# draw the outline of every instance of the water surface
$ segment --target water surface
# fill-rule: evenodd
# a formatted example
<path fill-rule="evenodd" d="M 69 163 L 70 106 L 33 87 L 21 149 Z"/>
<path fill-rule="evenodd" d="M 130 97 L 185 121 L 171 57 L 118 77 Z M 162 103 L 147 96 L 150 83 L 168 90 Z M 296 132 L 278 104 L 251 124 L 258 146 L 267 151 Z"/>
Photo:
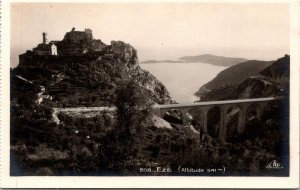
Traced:
<path fill-rule="evenodd" d="M 193 94 L 198 91 L 200 87 L 211 80 L 221 71 L 227 68 L 223 66 L 219 66 L 203 63 L 167 63 L 161 62 L 163 63 L 154 63 L 140 64 L 141 68 L 148 71 L 152 74 L 165 85 L 173 99 L 180 103 L 189 102 L 193 102 L 200 99 Z"/>

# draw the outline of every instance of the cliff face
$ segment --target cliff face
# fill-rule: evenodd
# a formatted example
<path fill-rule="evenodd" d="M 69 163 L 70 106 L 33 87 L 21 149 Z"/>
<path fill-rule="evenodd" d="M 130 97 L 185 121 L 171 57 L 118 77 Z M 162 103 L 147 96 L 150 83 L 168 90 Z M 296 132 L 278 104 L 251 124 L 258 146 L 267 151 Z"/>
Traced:
<path fill-rule="evenodd" d="M 20 64 L 13 72 L 26 78 L 27 77 L 34 82 L 45 86 L 47 93 L 55 97 L 55 101 L 59 104 L 63 104 L 71 106 L 80 105 L 93 106 L 106 105 L 109 100 L 113 97 L 114 91 L 121 83 L 122 81 L 135 80 L 137 85 L 146 90 L 146 96 L 153 101 L 161 104 L 166 103 L 170 103 L 171 99 L 168 92 L 161 82 L 158 81 L 154 76 L 140 68 L 138 59 L 137 52 L 132 46 L 121 41 L 112 41 L 110 45 L 106 45 L 99 40 L 95 40 L 90 33 L 75 31 L 68 32 L 62 41 L 56 43 L 58 50 L 58 56 L 44 55 L 37 55 L 30 51 L 20 56 Z M 43 72 L 38 72 L 38 70 L 43 70 Z"/>
<path fill-rule="evenodd" d="M 254 78 L 249 78 L 239 84 L 223 87 L 211 90 L 210 92 L 206 93 L 201 96 L 201 101 L 223 100 L 238 99 L 260 98 L 273 96 L 279 93 L 280 91 L 281 86 L 279 86 L 275 83 L 273 83 L 267 80 L 262 77 L 256 77 Z"/>
<path fill-rule="evenodd" d="M 283 95 L 288 96 L 289 92 L 289 56 L 284 56 L 286 57 L 280 58 L 273 63 L 261 70 L 257 76 L 249 76 L 245 79 L 239 82 L 224 86 L 213 88 L 206 92 L 201 95 L 201 101 L 223 100 L 234 99 L 241 99 L 254 98 L 276 96 L 281 96 Z M 248 70 L 244 70 L 246 71 L 240 73 L 240 75 L 248 76 L 247 75 Z M 224 72 L 223 75 L 227 75 Z"/>
<path fill-rule="evenodd" d="M 204 85 L 198 90 L 195 94 L 200 97 L 204 94 L 211 91 L 211 90 L 216 89 L 227 86 L 235 85 L 240 83 L 250 77 L 257 77 L 262 76 L 259 71 L 261 71 L 269 66 L 274 62 L 270 61 L 260 61 L 253 60 L 249 61 L 246 61 L 230 67 L 224 70 L 218 74 L 215 78 Z"/>

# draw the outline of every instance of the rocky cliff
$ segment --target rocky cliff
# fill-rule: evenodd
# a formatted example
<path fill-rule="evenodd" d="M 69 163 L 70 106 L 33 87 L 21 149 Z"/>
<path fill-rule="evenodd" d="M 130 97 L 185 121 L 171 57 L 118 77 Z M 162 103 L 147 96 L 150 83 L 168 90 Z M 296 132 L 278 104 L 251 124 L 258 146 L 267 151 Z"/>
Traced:
<path fill-rule="evenodd" d="M 58 56 L 48 55 L 38 55 L 31 51 L 28 51 L 24 54 L 20 55 L 20 64 L 12 72 L 29 79 L 46 87 L 46 92 L 54 97 L 55 102 L 60 105 L 62 104 L 72 106 L 78 105 L 97 106 L 108 103 L 113 96 L 115 89 L 120 85 L 122 81 L 135 80 L 137 84 L 147 92 L 145 95 L 154 102 L 162 104 L 172 102 L 168 92 L 162 83 L 157 80 L 154 76 L 140 68 L 136 49 L 130 45 L 121 41 L 112 41 L 110 45 L 105 44 L 99 40 L 94 40 L 91 31 L 72 31 L 67 33 L 62 41 L 55 41 L 58 51 Z"/>
<path fill-rule="evenodd" d="M 264 61 L 250 60 L 252 61 L 248 61 L 237 64 L 226 69 L 219 73 L 215 78 L 204 85 L 198 90 L 195 94 L 200 97 L 204 94 L 211 91 L 211 90 L 216 89 L 223 87 L 235 85 L 240 83 L 250 77 L 258 77 L 262 76 L 261 71 L 269 66 L 274 62 L 272 61 Z"/>
<path fill-rule="evenodd" d="M 289 92 L 289 69 L 290 59 L 288 55 L 287 55 L 273 62 L 273 63 L 266 67 L 262 63 L 261 67 L 256 67 L 255 70 L 260 72 L 255 76 L 248 76 L 247 74 L 249 70 L 240 71 L 239 75 L 246 77 L 241 81 L 222 86 L 217 86 L 207 91 L 201 95 L 201 101 L 223 100 L 234 99 L 241 99 L 254 98 L 276 96 L 288 96 Z M 229 73 L 225 72 L 219 74 L 225 75 Z M 269 65 L 269 62 L 265 63 Z M 201 88 L 206 88 L 205 86 Z M 258 70 L 261 69 L 261 71 Z"/>

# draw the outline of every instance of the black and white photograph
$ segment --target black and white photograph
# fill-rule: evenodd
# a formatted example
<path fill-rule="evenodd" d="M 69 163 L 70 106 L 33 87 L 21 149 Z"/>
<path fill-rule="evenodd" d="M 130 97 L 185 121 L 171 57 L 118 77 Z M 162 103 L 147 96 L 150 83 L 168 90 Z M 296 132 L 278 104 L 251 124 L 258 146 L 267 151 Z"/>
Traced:
<path fill-rule="evenodd" d="M 291 177 L 291 128 L 299 128 L 299 124 L 291 126 L 291 58 L 293 54 L 291 50 L 291 15 L 289 3 L 255 3 L 189 2 L 71 3 L 11 2 L 10 7 L 10 40 L 8 46 L 10 50 L 9 59 L 5 64 L 9 65 L 9 147 L 9 176 L 18 178 L 47 176 L 74 177 L 78 176 L 93 177 L 208 177 L 273 177 L 279 178 Z"/>

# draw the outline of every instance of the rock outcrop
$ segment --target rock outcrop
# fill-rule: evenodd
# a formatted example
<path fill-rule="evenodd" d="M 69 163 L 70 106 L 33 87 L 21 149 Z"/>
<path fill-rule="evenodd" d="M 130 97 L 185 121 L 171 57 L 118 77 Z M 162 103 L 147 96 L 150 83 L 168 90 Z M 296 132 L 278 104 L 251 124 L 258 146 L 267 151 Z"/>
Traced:
<path fill-rule="evenodd" d="M 55 43 L 58 47 L 58 54 L 61 55 L 79 55 L 83 54 L 96 52 L 100 51 L 107 46 L 100 40 L 96 40 L 93 38 L 92 31 L 89 29 L 85 29 L 85 31 L 71 31 L 66 33 L 63 40 Z"/>

